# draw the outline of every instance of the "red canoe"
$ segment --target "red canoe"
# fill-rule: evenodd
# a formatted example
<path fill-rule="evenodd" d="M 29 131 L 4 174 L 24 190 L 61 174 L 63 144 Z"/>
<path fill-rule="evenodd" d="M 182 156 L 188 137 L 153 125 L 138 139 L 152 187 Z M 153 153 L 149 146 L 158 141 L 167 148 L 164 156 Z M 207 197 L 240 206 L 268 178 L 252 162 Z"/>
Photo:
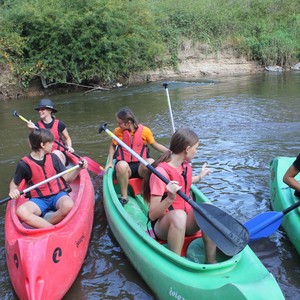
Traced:
<path fill-rule="evenodd" d="M 70 194 L 75 203 L 70 213 L 59 223 L 54 227 L 43 229 L 29 229 L 22 225 L 15 213 L 16 207 L 26 200 L 23 196 L 16 200 L 10 200 L 7 206 L 5 221 L 5 239 L 6 257 L 7 265 L 12 284 L 16 293 L 20 299 L 39 300 L 50 300 L 61 299 L 67 292 L 76 278 L 80 270 L 87 252 L 89 242 L 91 233 L 94 214 L 94 189 L 89 174 L 87 170 L 82 170 L 77 178 L 71 185 L 72 191 Z"/>

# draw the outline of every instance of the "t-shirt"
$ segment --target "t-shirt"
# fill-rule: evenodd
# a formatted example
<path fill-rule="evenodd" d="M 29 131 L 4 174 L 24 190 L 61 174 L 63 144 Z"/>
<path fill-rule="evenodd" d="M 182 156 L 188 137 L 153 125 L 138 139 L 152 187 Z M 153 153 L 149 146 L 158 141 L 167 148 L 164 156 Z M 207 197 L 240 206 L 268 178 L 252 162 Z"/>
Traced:
<path fill-rule="evenodd" d="M 152 173 L 150 177 L 149 185 L 150 187 L 151 195 L 156 196 L 163 196 L 166 190 L 166 184 L 159 178 L 154 174 Z M 163 168 L 158 166 L 156 169 L 156 170 L 168 179 L 169 179 L 169 177 L 167 173 Z"/>
<path fill-rule="evenodd" d="M 16 168 L 16 171 L 14 177 L 14 184 L 19 185 L 24 178 L 27 183 L 31 178 L 32 177 L 32 173 L 30 168 L 22 159 L 18 164 Z M 65 171 L 66 169 L 57 155 L 53 154 L 51 154 L 54 167 L 58 174 L 59 173 Z M 33 159 L 36 163 L 42 167 L 43 167 L 45 160 L 46 155 L 43 160 L 37 160 Z"/>
<path fill-rule="evenodd" d="M 299 154 L 296 159 L 293 163 L 293 165 L 296 169 L 300 171 L 300 154 Z"/>
<path fill-rule="evenodd" d="M 151 145 L 155 140 L 152 132 L 148 127 L 144 126 L 143 127 L 142 134 L 142 138 L 144 142 L 144 144 L 149 144 Z M 120 127 L 116 127 L 118 128 L 115 128 L 114 133 L 119 139 L 123 140 L 123 131 Z M 112 139 L 113 144 L 117 146 L 118 145 L 117 141 L 113 140 Z M 132 136 L 134 136 L 134 132 L 130 132 Z"/>

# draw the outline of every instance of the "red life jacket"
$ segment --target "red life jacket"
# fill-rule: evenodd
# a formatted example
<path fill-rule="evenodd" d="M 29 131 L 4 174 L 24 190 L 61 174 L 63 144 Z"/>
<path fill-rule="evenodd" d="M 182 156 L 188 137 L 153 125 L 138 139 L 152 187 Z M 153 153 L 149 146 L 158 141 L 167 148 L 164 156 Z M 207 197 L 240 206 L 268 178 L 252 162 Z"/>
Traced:
<path fill-rule="evenodd" d="M 59 121 L 60 120 L 54 119 L 54 121 L 51 128 L 50 129 L 54 136 L 55 140 L 63 144 L 64 144 L 64 142 L 61 137 L 61 135 L 58 129 Z M 65 151 L 65 149 L 57 144 L 58 143 L 54 143 L 52 149 L 52 151 L 56 150 Z M 41 128 L 46 128 L 43 122 L 41 121 L 42 120 L 38 121 L 38 127 Z"/>
<path fill-rule="evenodd" d="M 27 183 L 29 187 L 38 183 L 57 174 L 57 172 L 53 165 L 53 160 L 51 154 L 47 154 L 45 157 L 44 166 L 42 167 L 35 162 L 30 156 L 26 156 L 21 159 L 29 166 L 31 171 L 32 175 L 31 179 Z M 40 186 L 33 190 L 29 192 L 29 198 L 37 197 L 38 198 L 46 197 L 51 195 L 55 195 L 61 191 L 67 188 L 65 180 L 61 177 L 60 177 Z"/>
<path fill-rule="evenodd" d="M 165 162 L 160 163 L 158 166 L 162 167 L 167 173 L 169 177 L 170 181 L 177 181 L 180 187 L 181 185 L 182 187 L 181 191 L 182 190 L 185 194 L 189 196 L 190 194 L 190 190 L 192 182 L 192 169 L 189 163 L 185 161 L 182 165 L 183 169 L 182 175 L 181 173 L 180 175 L 176 169 Z M 182 197 L 177 194 L 175 199 L 172 204 L 169 208 L 168 210 L 179 209 L 186 211 L 186 209 L 190 207 L 190 204 L 185 201 Z"/>
<path fill-rule="evenodd" d="M 123 137 L 122 141 L 140 156 L 144 159 L 145 159 L 149 157 L 149 149 L 142 139 L 142 135 L 143 125 L 140 124 L 135 132 L 133 136 L 132 136 L 128 130 L 124 130 L 123 133 Z M 119 145 L 114 155 L 114 157 L 117 161 L 121 160 L 125 160 L 127 162 L 138 162 L 138 160 L 129 152 L 121 146 Z"/>

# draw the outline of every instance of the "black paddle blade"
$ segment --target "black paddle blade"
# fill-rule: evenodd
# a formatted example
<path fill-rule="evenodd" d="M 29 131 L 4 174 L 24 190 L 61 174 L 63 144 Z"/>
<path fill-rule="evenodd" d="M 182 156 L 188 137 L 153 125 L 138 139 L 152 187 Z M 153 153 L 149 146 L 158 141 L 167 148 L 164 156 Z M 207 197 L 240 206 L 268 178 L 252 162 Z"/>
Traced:
<path fill-rule="evenodd" d="M 249 232 L 241 223 L 231 216 L 217 207 L 213 205 L 206 203 L 195 203 L 195 207 L 193 204 L 195 219 L 198 225 L 208 237 L 210 237 L 212 240 L 221 251 L 228 256 L 233 256 L 237 254 L 245 248 L 248 243 L 249 239 Z"/>
<path fill-rule="evenodd" d="M 103 133 L 101 132 L 106 130 L 107 123 L 104 123 L 100 125 L 98 132 L 99 134 Z"/>

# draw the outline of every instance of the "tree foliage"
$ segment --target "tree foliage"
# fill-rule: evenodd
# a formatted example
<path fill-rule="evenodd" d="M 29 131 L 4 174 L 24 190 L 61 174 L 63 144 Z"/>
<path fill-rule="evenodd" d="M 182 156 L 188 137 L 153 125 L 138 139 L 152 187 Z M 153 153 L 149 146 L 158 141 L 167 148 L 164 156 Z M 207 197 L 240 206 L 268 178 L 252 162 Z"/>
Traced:
<path fill-rule="evenodd" d="M 285 1 L 281 0 L 191 0 L 187 1 L 175 0 L 32 0 L 2 0 L 0 4 L 0 63 L 9 64 L 20 77 L 25 85 L 36 76 L 43 76 L 48 82 L 61 82 L 86 83 L 99 82 L 108 84 L 137 72 L 161 67 L 167 65 L 176 66 L 181 45 L 186 40 L 203 43 L 216 51 L 228 46 L 264 64 L 272 64 L 289 65 L 300 60 L 300 2 L 296 0 Z"/>

